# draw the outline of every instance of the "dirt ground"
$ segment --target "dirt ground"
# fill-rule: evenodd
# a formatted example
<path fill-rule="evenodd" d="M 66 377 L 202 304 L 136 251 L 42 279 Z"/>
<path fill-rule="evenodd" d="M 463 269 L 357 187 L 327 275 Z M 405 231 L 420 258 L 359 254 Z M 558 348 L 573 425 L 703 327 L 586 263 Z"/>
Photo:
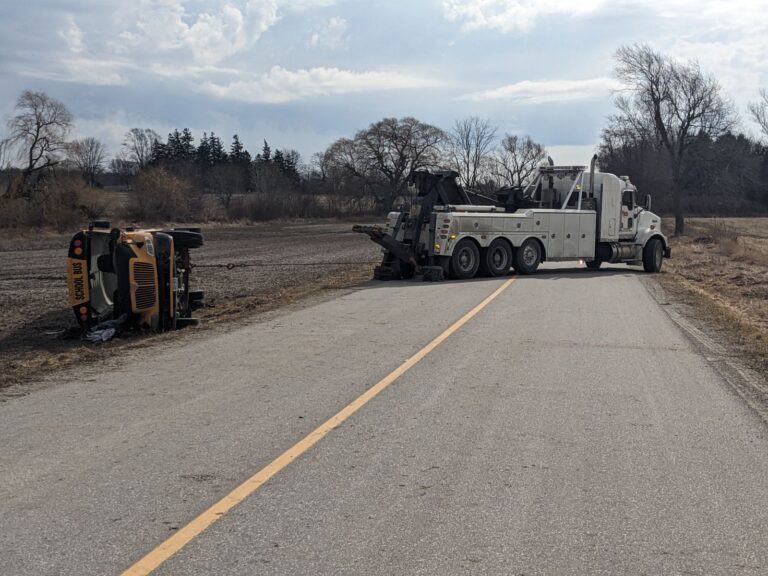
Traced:
<path fill-rule="evenodd" d="M 768 218 L 689 218 L 686 223 L 687 229 L 684 236 L 672 239 L 673 258 L 664 263 L 667 274 L 661 274 L 662 283 L 678 298 L 688 299 L 702 314 L 711 316 L 711 320 L 717 322 L 740 347 L 743 354 L 751 354 L 762 368 L 768 369 Z"/>
<path fill-rule="evenodd" d="M 380 256 L 379 248 L 366 237 L 351 232 L 351 222 L 267 223 L 248 226 L 222 226 L 204 229 L 207 244 L 193 253 L 194 262 L 199 265 L 194 272 L 194 284 L 206 292 L 207 307 L 198 313 L 204 327 L 248 317 L 251 313 L 269 310 L 329 288 L 350 286 L 368 280 Z M 723 335 L 738 343 L 741 353 L 752 355 L 768 371 L 768 218 L 692 218 L 687 221 L 687 235 L 672 239 L 673 254 L 659 278 L 667 291 L 722 327 Z M 0 388 L 75 362 L 96 360 L 125 346 L 147 345 L 148 338 L 119 339 L 101 346 L 85 345 L 75 338 L 61 339 L 61 332 L 76 325 L 67 304 L 65 273 L 66 250 L 70 235 L 35 235 L 24 238 L 0 238 L 0 364 Z M 155 338 L 179 337 L 171 335 L 160 335 Z"/>
<path fill-rule="evenodd" d="M 193 274 L 193 284 L 206 292 L 207 307 L 197 314 L 206 326 L 275 307 L 324 289 L 351 285 L 370 279 L 374 265 L 380 258 L 380 250 L 365 236 L 351 232 L 352 222 L 267 223 L 249 226 L 204 228 L 205 246 L 193 252 L 193 262 L 198 265 Z M 118 340 L 98 347 L 83 344 L 76 338 L 62 338 L 62 332 L 77 325 L 67 304 L 66 275 L 66 252 L 71 235 L 38 235 L 19 238 L 0 238 L 0 362 L 0 388 L 74 362 L 97 358 L 125 345 L 135 345 L 138 339 Z M 226 264 L 236 265 L 227 270 Z"/>

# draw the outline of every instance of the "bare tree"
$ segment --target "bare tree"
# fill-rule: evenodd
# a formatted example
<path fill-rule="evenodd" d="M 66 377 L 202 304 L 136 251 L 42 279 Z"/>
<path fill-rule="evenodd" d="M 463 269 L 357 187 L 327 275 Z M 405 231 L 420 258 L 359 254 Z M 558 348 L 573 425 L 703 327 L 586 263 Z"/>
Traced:
<path fill-rule="evenodd" d="M 371 188 L 376 197 L 377 203 L 387 208 L 391 207 L 398 197 L 403 195 L 407 189 L 409 175 L 415 170 L 435 166 L 439 163 L 440 145 L 445 139 L 445 133 L 439 128 L 419 121 L 411 117 L 400 118 L 386 118 L 359 132 L 355 137 L 354 144 L 357 149 L 354 153 L 361 165 L 358 169 L 371 176 L 375 176 L 384 186 Z"/>
<path fill-rule="evenodd" d="M 138 172 L 138 166 L 132 161 L 127 158 L 125 151 L 120 150 L 109 163 L 109 170 L 117 176 L 122 186 L 128 189 Z"/>
<path fill-rule="evenodd" d="M 215 195 L 224 209 L 228 210 L 233 198 L 246 193 L 249 183 L 249 173 L 237 165 L 228 163 L 226 164 L 217 164 L 211 168 L 207 178 L 208 192 Z"/>
<path fill-rule="evenodd" d="M 373 170 L 359 143 L 349 138 L 340 138 L 329 146 L 325 152 L 318 155 L 317 164 L 323 180 L 333 178 L 337 182 L 344 178 L 352 178 L 360 180 L 366 187 Z"/>
<path fill-rule="evenodd" d="M 456 121 L 449 135 L 449 160 L 451 164 L 459 173 L 461 182 L 470 189 L 475 189 L 482 178 L 483 173 L 490 165 L 491 154 L 497 129 L 491 125 L 490 121 L 476 117 L 470 117 L 465 119 Z"/>
<path fill-rule="evenodd" d="M 768 138 L 768 91 L 764 89 L 760 89 L 760 101 L 748 104 L 748 111 L 753 120 L 759 125 L 764 137 Z"/>
<path fill-rule="evenodd" d="M 510 186 L 523 186 L 528 183 L 542 161 L 546 159 L 547 153 L 544 146 L 534 141 L 528 136 L 520 137 L 516 135 L 506 134 L 502 140 L 500 148 L 495 153 L 494 175 L 502 182 Z"/>
<path fill-rule="evenodd" d="M 335 142 L 322 153 L 316 154 L 313 160 L 323 190 L 334 200 L 341 195 L 357 204 L 364 197 L 368 194 L 374 176 L 361 152 L 361 150 L 351 138 L 341 138 Z"/>
<path fill-rule="evenodd" d="M 96 138 L 90 137 L 71 142 L 68 147 L 68 158 L 72 163 L 81 173 L 87 184 L 92 187 L 96 185 L 96 176 L 103 171 L 106 158 L 106 146 Z"/>
<path fill-rule="evenodd" d="M 13 181 L 12 159 L 13 149 L 11 142 L 7 139 L 0 139 L 0 197 L 9 195 Z"/>
<path fill-rule="evenodd" d="M 691 165 L 692 150 L 696 142 L 705 139 L 715 139 L 728 131 L 735 125 L 736 119 L 731 104 L 722 94 L 721 88 L 716 79 L 703 73 L 696 62 L 682 63 L 656 51 L 647 45 L 636 44 L 619 48 L 616 53 L 616 75 L 627 87 L 628 94 L 615 98 L 621 121 L 644 139 L 658 142 L 669 158 L 673 191 L 673 209 L 675 216 L 675 234 L 684 233 L 684 216 L 682 206 L 682 198 L 685 192 L 686 171 Z"/>
<path fill-rule="evenodd" d="M 145 168 L 149 163 L 151 159 L 153 146 L 155 142 L 162 142 L 160 135 L 150 128 L 133 128 L 125 134 L 123 145 L 123 150 L 126 155 L 127 159 L 133 162 L 141 169 Z"/>
<path fill-rule="evenodd" d="M 8 128 L 10 132 L 9 143 L 17 149 L 18 158 L 22 163 L 22 173 L 25 195 L 31 194 L 31 181 L 34 175 L 59 163 L 60 157 L 66 146 L 66 138 L 73 124 L 72 116 L 63 104 L 42 92 L 24 91 L 18 99 L 15 108 L 17 114 L 9 119 Z"/>
<path fill-rule="evenodd" d="M 9 139 L 5 138 L 0 140 L 0 170 L 6 170 L 10 168 L 12 163 L 11 159 L 13 150 L 12 149 L 12 144 Z"/>
<path fill-rule="evenodd" d="M 441 146 L 446 141 L 446 134 L 440 129 L 410 117 L 400 118 L 385 118 L 358 132 L 353 139 L 342 138 L 333 143 L 322 156 L 320 167 L 326 178 L 330 177 L 343 179 L 346 185 L 352 182 L 373 197 L 379 209 L 389 209 L 398 198 L 406 194 L 410 173 L 416 170 L 438 166 L 440 162 Z"/>

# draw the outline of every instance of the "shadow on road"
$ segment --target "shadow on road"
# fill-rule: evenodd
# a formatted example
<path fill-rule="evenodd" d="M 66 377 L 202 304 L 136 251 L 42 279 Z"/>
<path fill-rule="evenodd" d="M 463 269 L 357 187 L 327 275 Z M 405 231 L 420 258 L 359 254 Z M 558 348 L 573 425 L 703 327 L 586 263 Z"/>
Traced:
<path fill-rule="evenodd" d="M 517 281 L 552 280 L 566 280 L 575 278 L 588 279 L 605 277 L 628 276 L 642 276 L 646 274 L 641 268 L 634 266 L 623 266 L 607 267 L 596 270 L 592 270 L 585 267 L 562 267 L 558 265 L 555 267 L 541 267 L 536 273 L 529 275 L 520 275 L 513 271 L 506 276 L 496 277 L 478 277 L 467 280 L 446 279 L 436 283 L 415 279 L 382 281 L 373 279 L 359 287 L 363 289 L 371 289 L 391 287 L 422 287 L 427 288 L 437 285 L 466 284 L 470 283 L 477 284 L 494 283 L 511 278 Z"/>

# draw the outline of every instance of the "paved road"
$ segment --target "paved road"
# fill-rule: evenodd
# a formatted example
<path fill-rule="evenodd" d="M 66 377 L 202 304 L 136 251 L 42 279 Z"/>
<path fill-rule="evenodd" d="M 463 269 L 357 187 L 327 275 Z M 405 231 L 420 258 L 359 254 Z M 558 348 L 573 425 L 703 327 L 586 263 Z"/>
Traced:
<path fill-rule="evenodd" d="M 157 575 L 291 574 L 768 574 L 768 429 L 699 355 L 645 289 L 637 274 L 624 267 L 607 272 L 563 271 L 519 278 L 468 322 L 351 417 L 159 567 Z M 120 573 L 403 363 L 505 281 L 501 280 L 432 284 L 402 283 L 376 284 L 224 334 L 153 345 L 98 371 L 89 370 L 0 405 L 0 575 L 104 575 Z"/>

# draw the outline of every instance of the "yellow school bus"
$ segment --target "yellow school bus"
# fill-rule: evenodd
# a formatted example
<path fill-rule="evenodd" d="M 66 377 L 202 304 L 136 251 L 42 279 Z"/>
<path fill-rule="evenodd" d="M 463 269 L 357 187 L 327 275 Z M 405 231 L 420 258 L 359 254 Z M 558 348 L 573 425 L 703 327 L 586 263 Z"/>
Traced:
<path fill-rule="evenodd" d="M 203 246 L 203 235 L 198 228 L 146 229 L 112 228 L 108 221 L 98 220 L 90 223 L 87 229 L 77 232 L 70 241 L 67 263 L 69 302 L 78 323 L 85 331 L 103 326 L 158 331 L 169 330 L 196 323 L 191 313 L 204 305 L 204 292 L 190 289 L 190 250 Z"/>

